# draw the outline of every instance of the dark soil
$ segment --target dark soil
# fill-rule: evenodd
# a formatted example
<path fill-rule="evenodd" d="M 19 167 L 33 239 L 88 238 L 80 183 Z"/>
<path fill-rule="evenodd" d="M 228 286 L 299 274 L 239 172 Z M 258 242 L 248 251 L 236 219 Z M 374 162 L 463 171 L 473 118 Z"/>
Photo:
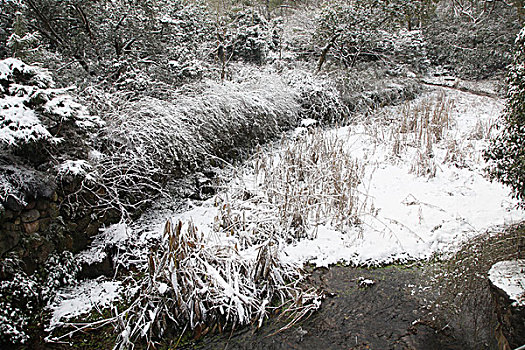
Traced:
<path fill-rule="evenodd" d="M 327 297 L 318 311 L 289 329 L 279 332 L 280 328 L 286 325 L 286 320 L 271 320 L 259 330 L 248 328 L 235 331 L 233 335 L 227 334 L 206 337 L 202 340 L 181 348 L 188 349 L 196 348 L 203 349 L 429 349 L 470 349 L 469 345 L 454 337 L 450 327 L 440 327 L 428 307 L 429 301 L 429 291 L 420 292 L 419 286 L 424 279 L 425 270 L 421 267 L 390 267 L 375 269 L 368 269 L 336 266 L 329 269 L 315 269 L 312 274 L 312 282 L 326 293 Z M 365 287 L 359 285 L 359 277 L 373 280 L 375 284 Z"/>

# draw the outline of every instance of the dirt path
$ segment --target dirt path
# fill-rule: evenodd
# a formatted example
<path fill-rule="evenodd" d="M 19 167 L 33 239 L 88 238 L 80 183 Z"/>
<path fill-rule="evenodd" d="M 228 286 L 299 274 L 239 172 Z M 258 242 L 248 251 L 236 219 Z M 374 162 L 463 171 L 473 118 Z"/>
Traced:
<path fill-rule="evenodd" d="M 455 339 L 448 328 L 442 331 L 427 310 L 429 292 L 417 293 L 418 287 L 424 277 L 424 270 L 419 267 L 389 267 L 377 269 L 356 268 L 335 266 L 329 269 L 316 269 L 312 274 L 312 283 L 324 290 L 328 296 L 318 311 L 290 329 L 273 334 L 286 323 L 282 321 L 271 321 L 258 331 L 248 328 L 236 331 L 232 337 L 228 339 L 228 335 L 210 336 L 184 348 L 215 349 L 426 349 L 467 349 L 472 348 L 459 339 Z M 373 286 L 359 287 L 360 277 L 374 281 Z"/>

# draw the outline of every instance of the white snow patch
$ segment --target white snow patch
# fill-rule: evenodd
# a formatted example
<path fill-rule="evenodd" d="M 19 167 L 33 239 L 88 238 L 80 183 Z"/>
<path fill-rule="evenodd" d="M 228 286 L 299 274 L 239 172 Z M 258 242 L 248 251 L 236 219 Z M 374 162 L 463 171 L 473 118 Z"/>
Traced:
<path fill-rule="evenodd" d="M 85 160 L 67 160 L 58 166 L 58 170 L 59 174 L 64 175 L 68 174 L 78 176 L 86 175 L 91 169 L 92 171 L 92 166 Z"/>
<path fill-rule="evenodd" d="M 76 286 L 61 290 L 57 295 L 54 302 L 50 307 L 52 314 L 51 320 L 47 330 L 49 331 L 69 320 L 73 318 L 89 312 L 93 309 L 102 309 L 109 306 L 119 298 L 121 282 L 116 281 L 88 280 Z"/>
<path fill-rule="evenodd" d="M 53 85 L 51 76 L 47 70 L 42 68 L 31 65 L 28 65 L 21 61 L 15 58 L 8 58 L 0 61 L 0 80 L 11 80 L 13 77 L 13 72 L 16 71 L 27 74 L 34 75 L 33 79 L 35 80 L 39 87 L 49 86 Z"/>
<path fill-rule="evenodd" d="M 100 234 L 98 234 L 88 249 L 81 252 L 76 257 L 79 262 L 88 264 L 88 265 L 101 262 L 108 256 L 106 251 L 108 247 L 116 247 L 130 239 L 129 228 L 125 223 L 118 223 L 102 230 Z"/>
<path fill-rule="evenodd" d="M 489 279 L 494 285 L 504 291 L 508 295 L 510 299 L 514 301 L 513 305 L 518 306 L 525 306 L 525 259 L 517 259 L 519 260 L 503 261 L 497 263 L 492 266 L 489 272 Z"/>
<path fill-rule="evenodd" d="M 302 119 L 301 122 L 301 126 L 304 127 L 310 127 L 318 124 L 318 121 L 314 119 L 308 118 L 306 119 Z"/>
<path fill-rule="evenodd" d="M 12 96 L 5 96 L 0 99 L 0 107 L 1 111 L 0 116 L 0 141 L 9 145 L 16 145 L 20 139 L 26 142 L 35 141 L 41 139 L 47 139 L 52 138 L 51 134 L 48 131 L 42 124 L 36 115 L 35 112 L 24 105 L 26 98 L 24 97 Z"/>

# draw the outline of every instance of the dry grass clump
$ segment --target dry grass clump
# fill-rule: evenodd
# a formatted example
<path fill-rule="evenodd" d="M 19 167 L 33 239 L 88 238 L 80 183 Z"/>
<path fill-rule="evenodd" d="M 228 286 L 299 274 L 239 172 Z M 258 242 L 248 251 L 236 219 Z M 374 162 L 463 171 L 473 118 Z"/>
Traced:
<path fill-rule="evenodd" d="M 469 136 L 469 139 L 478 140 L 485 140 L 490 139 L 493 132 L 496 128 L 494 120 L 485 121 L 481 120 L 478 120 L 472 132 Z"/>
<path fill-rule="evenodd" d="M 277 241 L 269 239 L 264 243 L 241 250 L 235 236 L 225 237 L 219 233 L 208 235 L 202 234 L 191 222 L 184 224 L 180 221 L 174 226 L 169 220 L 165 226 L 163 241 L 155 252 L 150 253 L 147 275 L 140 286 L 135 299 L 131 306 L 114 319 L 119 333 L 118 343 L 121 348 L 126 348 L 139 338 L 145 338 L 149 345 L 154 345 L 155 341 L 175 331 L 181 332 L 192 330 L 198 336 L 217 330 L 249 324 L 260 326 L 269 313 L 278 309 L 289 311 L 293 322 L 321 304 L 318 293 L 307 290 L 301 285 L 303 278 L 299 270 L 295 265 L 282 262 L 279 257 Z"/>
<path fill-rule="evenodd" d="M 234 232 L 240 236 L 242 244 L 257 244 L 266 240 L 270 237 L 279 237 L 288 241 L 306 237 L 313 238 L 316 233 L 315 227 L 321 224 L 329 224 L 343 230 L 358 223 L 358 217 L 365 204 L 359 201 L 358 188 L 363 176 L 364 167 L 347 153 L 344 141 L 334 134 L 314 130 L 300 139 L 286 141 L 279 153 L 273 154 L 259 152 L 252 162 L 253 168 L 249 170 L 250 174 L 229 184 L 230 190 L 222 197 L 219 223 L 223 230 Z"/>
<path fill-rule="evenodd" d="M 442 140 L 445 136 L 452 122 L 450 115 L 452 109 L 454 105 L 453 100 L 446 98 L 444 93 L 440 93 L 435 99 L 426 99 L 418 103 L 409 102 L 404 105 L 401 112 L 401 118 L 394 130 L 393 138 L 400 144 L 394 146 L 394 153 L 398 154 L 404 147 L 409 146 L 419 148 L 430 148 L 433 144 Z"/>
<path fill-rule="evenodd" d="M 427 99 L 417 103 L 408 102 L 404 105 L 401 112 L 401 118 L 392 129 L 392 136 L 391 138 L 393 142 L 392 153 L 398 157 L 409 148 L 415 148 L 416 150 L 414 157 L 411 163 L 411 172 L 418 176 L 426 176 L 430 178 L 435 176 L 438 166 L 434 158 L 434 152 L 433 148 L 435 144 L 445 139 L 452 122 L 450 115 L 453 107 L 453 101 L 441 93 L 434 99 Z"/>

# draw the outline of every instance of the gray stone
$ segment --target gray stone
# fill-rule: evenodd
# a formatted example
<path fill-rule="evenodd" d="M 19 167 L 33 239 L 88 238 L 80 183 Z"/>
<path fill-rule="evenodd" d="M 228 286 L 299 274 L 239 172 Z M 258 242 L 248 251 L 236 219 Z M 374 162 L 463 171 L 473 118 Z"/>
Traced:
<path fill-rule="evenodd" d="M 36 206 L 36 201 L 34 200 L 30 200 L 32 201 L 29 201 L 26 205 L 24 209 L 27 210 L 31 210 L 35 208 Z"/>
<path fill-rule="evenodd" d="M 490 289 L 494 303 L 493 303 L 497 317 L 497 323 L 495 331 L 495 334 L 499 349 L 513 349 L 525 344 L 525 307 L 515 305 L 513 300 L 502 290 L 496 286 L 489 280 Z"/>
<path fill-rule="evenodd" d="M 13 196 L 9 196 L 6 201 L 4 206 L 8 209 L 16 212 L 21 211 L 23 208 L 22 204 L 14 197 Z"/>
<path fill-rule="evenodd" d="M 49 202 L 45 200 L 41 199 L 39 199 L 36 204 L 36 209 L 41 210 L 39 211 L 46 210 L 49 206 Z"/>
<path fill-rule="evenodd" d="M 13 211 L 7 210 L 3 213 L 3 218 L 6 220 L 10 220 L 14 218 L 15 217 L 15 213 Z"/>
<path fill-rule="evenodd" d="M 31 234 L 35 233 L 39 230 L 40 226 L 40 225 L 39 221 L 35 221 L 31 222 L 25 223 L 23 225 L 26 233 Z"/>
<path fill-rule="evenodd" d="M 40 213 L 38 210 L 34 209 L 28 211 L 26 211 L 21 214 L 21 218 L 23 223 L 28 223 L 33 222 L 39 219 L 40 217 Z"/>

